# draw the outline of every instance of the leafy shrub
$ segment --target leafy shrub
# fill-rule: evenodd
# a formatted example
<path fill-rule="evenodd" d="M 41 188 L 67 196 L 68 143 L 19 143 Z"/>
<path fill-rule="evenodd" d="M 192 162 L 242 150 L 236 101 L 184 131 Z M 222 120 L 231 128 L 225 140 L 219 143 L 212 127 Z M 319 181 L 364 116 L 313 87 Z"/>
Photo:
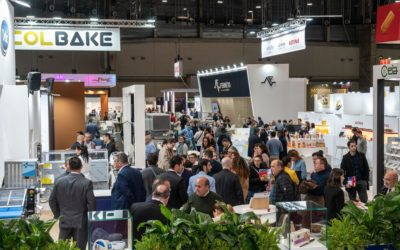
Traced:
<path fill-rule="evenodd" d="M 60 241 L 56 243 L 54 242 L 49 233 L 57 220 L 41 221 L 38 216 L 31 216 L 26 219 L 15 219 L 7 221 L 0 221 L 0 249 L 9 250 L 76 250 L 75 244 L 68 241 Z"/>
<path fill-rule="evenodd" d="M 362 246 L 366 246 L 370 244 L 394 244 L 396 249 L 400 249 L 400 186 L 398 185 L 395 191 L 384 196 L 380 195 L 367 204 L 368 211 L 362 210 L 355 206 L 353 202 L 348 202 L 341 212 L 342 213 L 340 219 L 333 219 L 328 229 L 328 241 L 329 249 L 342 249 L 346 246 L 354 249 L 358 249 Z"/>
<path fill-rule="evenodd" d="M 136 241 L 135 248 L 138 250 L 171 249 L 181 249 L 206 250 L 210 249 L 227 250 L 237 250 L 241 249 L 245 250 L 264 249 L 273 250 L 278 248 L 278 242 L 279 229 L 273 228 L 267 224 L 262 224 L 257 216 L 253 213 L 246 213 L 239 216 L 228 211 L 223 204 L 224 212 L 220 221 L 214 222 L 209 215 L 195 211 L 194 209 L 188 214 L 180 210 L 170 210 L 162 205 L 161 210 L 163 214 L 169 222 L 166 226 L 159 221 L 152 221 L 141 224 L 140 226 L 146 227 L 146 232 L 140 241 Z"/>

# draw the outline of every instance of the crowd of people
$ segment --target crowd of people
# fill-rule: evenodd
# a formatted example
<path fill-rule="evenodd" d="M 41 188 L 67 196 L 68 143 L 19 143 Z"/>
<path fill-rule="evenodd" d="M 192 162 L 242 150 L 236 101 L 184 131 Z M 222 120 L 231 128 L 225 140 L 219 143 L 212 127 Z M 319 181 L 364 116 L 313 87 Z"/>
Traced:
<path fill-rule="evenodd" d="M 312 201 L 326 207 L 329 220 L 338 217 L 345 202 L 344 188 L 347 192 L 350 200 L 366 203 L 368 199 L 367 190 L 369 186 L 370 169 L 364 153 L 358 150 L 359 144 L 363 142 L 362 133 L 356 132 L 357 136 L 348 141 L 349 152 L 344 155 L 339 168 L 332 168 L 321 150 L 312 154 L 314 171 L 308 173 L 305 162 L 297 150 L 287 148 L 290 137 L 288 131 L 289 123 L 279 121 L 274 124 L 265 124 L 260 117 L 257 122 L 249 118 L 247 126 L 251 127 L 247 155 L 242 156 L 233 145 L 229 131 L 230 124 L 229 118 L 214 113 L 212 126 L 203 125 L 184 114 L 176 120 L 178 130 L 175 138 L 169 138 L 164 141 L 160 151 L 154 142 L 150 133 L 146 133 L 146 166 L 141 170 L 130 167 L 127 154 L 115 151 L 115 147 L 109 147 L 111 140 L 109 135 L 104 136 L 104 145 L 113 157 L 113 165 L 118 174 L 111 192 L 111 201 L 112 209 L 127 209 L 131 211 L 133 218 L 134 237 L 139 240 L 144 232 L 144 228 L 137 229 L 140 223 L 154 219 L 166 222 L 160 211 L 160 204 L 173 208 L 189 212 L 193 209 L 217 218 L 221 214 L 216 202 L 221 201 L 231 207 L 248 203 L 255 193 L 269 192 L 270 203 L 305 200 Z M 90 141 L 85 139 L 89 134 L 78 134 L 78 142 L 71 147 L 76 149 L 77 157 L 69 158 L 67 171 L 71 172 L 56 181 L 50 200 L 50 205 L 55 216 L 61 218 L 60 229 L 60 239 L 75 237 L 81 250 L 87 238 L 78 236 L 85 231 L 84 221 L 86 212 L 95 209 L 94 204 L 93 188 L 85 165 L 89 161 L 86 148 Z M 395 171 L 388 171 L 385 176 L 385 188 L 383 194 L 393 191 L 398 178 Z M 312 133 L 312 125 L 306 124 L 301 128 L 303 134 Z M 311 218 L 300 214 L 299 219 L 302 224 L 309 222 Z M 65 222 L 71 215 L 77 218 L 76 223 Z M 73 208 L 65 202 L 74 200 Z M 70 209 L 80 212 L 70 214 Z"/>

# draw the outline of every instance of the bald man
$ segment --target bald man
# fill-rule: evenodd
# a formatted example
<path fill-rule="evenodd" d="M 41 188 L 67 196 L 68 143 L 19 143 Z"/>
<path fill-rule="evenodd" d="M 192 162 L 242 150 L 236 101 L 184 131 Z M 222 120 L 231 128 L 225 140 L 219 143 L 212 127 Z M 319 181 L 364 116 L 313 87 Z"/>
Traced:
<path fill-rule="evenodd" d="M 193 207 L 196 211 L 208 214 L 212 217 L 213 213 L 214 206 L 217 201 L 222 201 L 222 198 L 217 194 L 211 191 L 210 190 L 210 183 L 207 177 L 203 176 L 197 178 L 195 185 L 195 193 L 190 195 L 187 203 L 183 206 L 184 210 L 189 213 Z"/>
<path fill-rule="evenodd" d="M 218 173 L 214 175 L 216 186 L 216 193 L 222 197 L 224 202 L 233 206 L 244 204 L 243 193 L 240 182 L 239 176 L 232 172 L 232 160 L 228 157 L 224 157 L 222 160 L 222 164 L 223 170 Z"/>
<path fill-rule="evenodd" d="M 394 170 L 388 170 L 385 175 L 384 178 L 384 186 L 381 191 L 380 193 L 384 195 L 394 191 L 396 186 L 398 182 L 398 175 L 396 171 Z"/>

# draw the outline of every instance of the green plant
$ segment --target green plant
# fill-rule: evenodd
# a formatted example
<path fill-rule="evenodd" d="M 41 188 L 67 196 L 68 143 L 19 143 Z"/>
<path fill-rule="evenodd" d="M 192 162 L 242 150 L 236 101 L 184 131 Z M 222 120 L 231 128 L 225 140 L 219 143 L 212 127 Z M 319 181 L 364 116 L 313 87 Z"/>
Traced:
<path fill-rule="evenodd" d="M 353 202 L 348 202 L 341 212 L 342 214 L 339 220 L 332 220 L 328 230 L 328 239 L 330 246 L 335 246 L 342 247 L 347 246 L 351 247 L 356 246 L 365 246 L 371 244 L 394 244 L 396 249 L 400 249 L 400 186 L 398 185 L 394 192 L 390 193 L 385 196 L 380 195 L 367 204 L 367 211 L 362 210 L 355 206 Z M 358 242 L 357 244 L 352 241 Z"/>
<path fill-rule="evenodd" d="M 40 250 L 45 249 L 54 250 L 73 250 L 77 249 L 74 244 L 69 244 L 71 243 L 66 241 L 64 242 L 55 243 L 51 237 L 49 232 L 57 220 L 41 221 L 38 216 L 31 216 L 26 219 L 16 219 L 8 221 L 0 221 L 0 249 L 8 250 L 23 250 L 27 249 L 32 250 Z"/>
<path fill-rule="evenodd" d="M 247 213 L 239 216 L 233 213 L 229 212 L 225 205 L 221 205 L 224 211 L 220 221 L 214 222 L 210 216 L 193 210 L 189 214 L 179 210 L 170 210 L 163 206 L 160 209 L 169 222 L 166 226 L 159 221 L 152 221 L 141 224 L 140 227 L 146 227 L 146 232 L 142 239 L 135 244 L 135 248 L 139 250 L 162 249 L 187 249 L 206 250 L 210 249 L 227 250 L 245 249 L 243 250 L 264 249 L 273 250 L 278 249 L 278 238 L 279 230 L 272 228 L 267 224 L 261 224 L 259 218 L 253 213 Z"/>

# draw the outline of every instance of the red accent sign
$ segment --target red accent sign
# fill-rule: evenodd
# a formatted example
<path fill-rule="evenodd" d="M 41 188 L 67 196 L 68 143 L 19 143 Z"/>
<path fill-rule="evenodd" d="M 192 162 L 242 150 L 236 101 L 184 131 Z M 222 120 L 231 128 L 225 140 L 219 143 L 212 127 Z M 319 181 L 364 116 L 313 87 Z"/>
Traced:
<path fill-rule="evenodd" d="M 399 44 L 400 42 L 400 3 L 393 3 L 395 4 L 390 4 L 378 7 L 377 15 L 376 30 L 376 43 Z"/>

